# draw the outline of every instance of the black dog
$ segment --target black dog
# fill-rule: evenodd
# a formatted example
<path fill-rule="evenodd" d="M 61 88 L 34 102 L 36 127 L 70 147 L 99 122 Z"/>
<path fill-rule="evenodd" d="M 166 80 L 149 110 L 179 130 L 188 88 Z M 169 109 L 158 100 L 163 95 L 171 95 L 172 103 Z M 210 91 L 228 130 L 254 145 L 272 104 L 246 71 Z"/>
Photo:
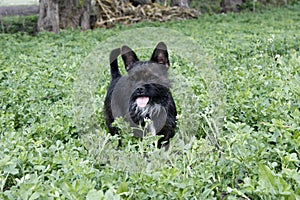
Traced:
<path fill-rule="evenodd" d="M 148 132 L 154 135 L 162 135 L 158 142 L 158 146 L 160 149 L 163 145 L 166 149 L 169 147 L 169 139 L 173 137 L 175 133 L 176 121 L 176 116 L 177 114 L 175 104 L 169 88 L 168 72 L 167 72 L 170 65 L 169 62 L 167 47 L 162 41 L 156 47 L 149 61 L 140 61 L 133 50 L 126 46 L 124 46 L 120 49 L 113 50 L 110 55 L 111 77 L 111 81 L 105 101 L 104 113 L 107 126 L 111 134 L 113 135 L 118 133 L 118 129 L 112 126 L 112 124 L 117 117 L 123 117 L 133 127 L 145 126 L 145 119 L 149 119 L 150 123 L 146 128 L 146 132 L 139 129 L 134 129 L 134 136 L 141 138 Z M 122 76 L 119 70 L 117 58 L 121 54 L 127 73 L 127 75 Z"/>

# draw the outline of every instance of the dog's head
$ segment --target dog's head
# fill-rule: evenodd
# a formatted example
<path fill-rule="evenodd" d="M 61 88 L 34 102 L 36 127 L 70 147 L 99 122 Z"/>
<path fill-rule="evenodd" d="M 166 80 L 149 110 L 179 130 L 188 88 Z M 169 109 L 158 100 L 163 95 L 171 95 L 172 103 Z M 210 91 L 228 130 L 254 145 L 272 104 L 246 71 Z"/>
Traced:
<path fill-rule="evenodd" d="M 167 47 L 162 41 L 155 48 L 149 61 L 140 61 L 134 51 L 127 46 L 123 46 L 121 49 L 121 53 L 127 74 L 127 75 L 121 77 L 114 89 L 112 99 L 112 112 L 115 117 L 123 117 L 136 125 L 145 125 L 145 119 L 149 118 L 152 124 L 150 128 L 152 133 L 157 133 L 163 127 L 167 117 L 167 111 L 166 107 L 170 102 L 172 97 L 169 89 L 168 70 L 170 65 L 169 61 Z M 137 136 L 142 137 L 142 135 L 136 135 Z"/>

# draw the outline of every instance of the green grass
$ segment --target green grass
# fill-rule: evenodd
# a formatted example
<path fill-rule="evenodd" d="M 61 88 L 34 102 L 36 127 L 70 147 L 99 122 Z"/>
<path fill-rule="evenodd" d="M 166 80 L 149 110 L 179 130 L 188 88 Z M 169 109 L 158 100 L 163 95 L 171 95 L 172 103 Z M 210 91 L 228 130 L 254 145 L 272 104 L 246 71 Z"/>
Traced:
<path fill-rule="evenodd" d="M 8 33 L 12 34 L 17 33 L 26 33 L 32 35 L 37 34 L 37 26 L 38 16 L 34 15 L 30 16 L 14 16 L 4 17 L 0 18 L 1 32 L 2 33 Z"/>
<path fill-rule="evenodd" d="M 25 34 L 0 35 L 0 173 L 0 199 L 300 199 L 299 151 L 300 147 L 300 35 L 299 4 L 290 7 L 275 9 L 258 14 L 251 13 L 220 15 L 203 15 L 197 20 L 163 23 L 143 23 L 126 27 L 120 26 L 110 30 L 102 29 L 91 31 L 64 31 L 59 35 L 44 32 L 33 37 Z M 155 42 L 165 39 L 170 48 L 172 89 L 179 112 L 177 135 L 172 139 L 170 151 L 166 152 L 154 148 L 152 144 L 155 139 L 150 137 L 141 142 L 132 138 L 130 129 L 121 120 L 116 124 L 122 128 L 122 136 L 124 145 L 120 150 L 116 149 L 118 138 L 108 135 L 103 118 L 103 102 L 109 81 L 108 57 L 111 49 L 122 43 L 132 44 L 137 42 L 136 50 L 141 57 L 147 58 Z M 165 27 L 164 33 L 149 32 L 134 39 L 129 33 L 137 32 L 142 33 L 146 26 L 158 31 L 157 26 Z"/>

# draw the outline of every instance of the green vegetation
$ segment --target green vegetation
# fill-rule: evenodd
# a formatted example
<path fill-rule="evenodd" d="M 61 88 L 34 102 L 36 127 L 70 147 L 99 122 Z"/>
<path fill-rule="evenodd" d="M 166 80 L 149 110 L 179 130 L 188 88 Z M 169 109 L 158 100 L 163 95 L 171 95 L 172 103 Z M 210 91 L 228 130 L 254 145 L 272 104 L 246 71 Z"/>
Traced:
<path fill-rule="evenodd" d="M 5 34 L 0 35 L 0 178 L 0 199 L 175 199 L 300 199 L 300 127 L 300 23 L 299 4 L 258 14 L 250 13 L 219 15 L 203 15 L 197 20 L 163 23 L 143 23 L 126 27 L 118 27 L 108 30 L 102 29 L 91 31 L 64 31 L 59 35 L 48 33 L 41 33 L 35 36 L 20 33 L 11 35 Z M 76 117 L 76 98 L 78 80 L 90 58 L 95 58 L 97 64 L 97 54 L 105 42 L 110 38 L 126 31 L 150 26 L 155 27 L 161 26 L 177 31 L 197 42 L 204 50 L 194 51 L 192 56 L 205 55 L 221 84 L 215 88 L 209 86 L 213 77 L 205 77 L 205 73 L 214 76 L 203 64 L 191 63 L 183 57 L 179 57 L 188 49 L 171 53 L 172 73 L 177 77 L 181 75 L 187 79 L 173 80 L 175 99 L 180 113 L 177 134 L 171 141 L 171 149 L 167 152 L 153 148 L 154 138 L 149 137 L 140 142 L 131 137 L 129 128 L 121 120 L 116 123 L 122 129 L 124 146 L 120 149 L 116 149 L 118 138 L 109 135 L 104 124 L 102 107 L 109 78 L 108 56 L 111 49 L 101 53 L 107 56 L 107 63 L 98 63 L 101 72 L 99 80 L 95 80 L 96 93 L 90 94 L 94 108 L 91 114 L 96 126 L 85 125 L 90 129 L 79 129 Z M 222 99 L 217 111 L 212 103 L 218 102 L 218 98 Z M 185 115 L 187 109 L 191 109 L 191 116 Z M 199 120 L 195 122 L 196 114 Z M 193 95 L 185 92 L 192 91 Z M 199 128 L 192 125 L 199 124 Z"/>
<path fill-rule="evenodd" d="M 30 16 L 13 16 L 0 18 L 1 32 L 2 33 L 16 33 L 21 32 L 31 34 L 31 35 L 36 34 L 37 30 L 37 26 L 38 16 L 34 15 Z"/>

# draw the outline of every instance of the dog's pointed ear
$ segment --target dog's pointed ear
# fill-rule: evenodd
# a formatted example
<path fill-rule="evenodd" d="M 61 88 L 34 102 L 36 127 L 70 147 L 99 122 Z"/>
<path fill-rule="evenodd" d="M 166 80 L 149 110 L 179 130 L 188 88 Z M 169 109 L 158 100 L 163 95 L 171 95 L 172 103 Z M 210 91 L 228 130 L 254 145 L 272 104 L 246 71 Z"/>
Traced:
<path fill-rule="evenodd" d="M 121 76 L 119 69 L 118 62 L 118 57 L 120 54 L 120 48 L 117 48 L 113 50 L 112 51 L 110 55 L 110 61 L 111 75 L 112 79 L 114 79 Z"/>
<path fill-rule="evenodd" d="M 164 42 L 160 42 L 156 47 L 154 50 L 154 51 L 151 57 L 151 61 L 161 64 L 165 65 L 167 69 L 168 69 L 170 65 L 169 61 L 169 57 L 166 44 Z"/>
<path fill-rule="evenodd" d="M 133 63 L 137 62 L 138 61 L 140 60 L 138 58 L 134 51 L 130 48 L 128 46 L 124 45 L 121 49 L 122 58 L 126 69 L 127 71 L 131 69 Z"/>

